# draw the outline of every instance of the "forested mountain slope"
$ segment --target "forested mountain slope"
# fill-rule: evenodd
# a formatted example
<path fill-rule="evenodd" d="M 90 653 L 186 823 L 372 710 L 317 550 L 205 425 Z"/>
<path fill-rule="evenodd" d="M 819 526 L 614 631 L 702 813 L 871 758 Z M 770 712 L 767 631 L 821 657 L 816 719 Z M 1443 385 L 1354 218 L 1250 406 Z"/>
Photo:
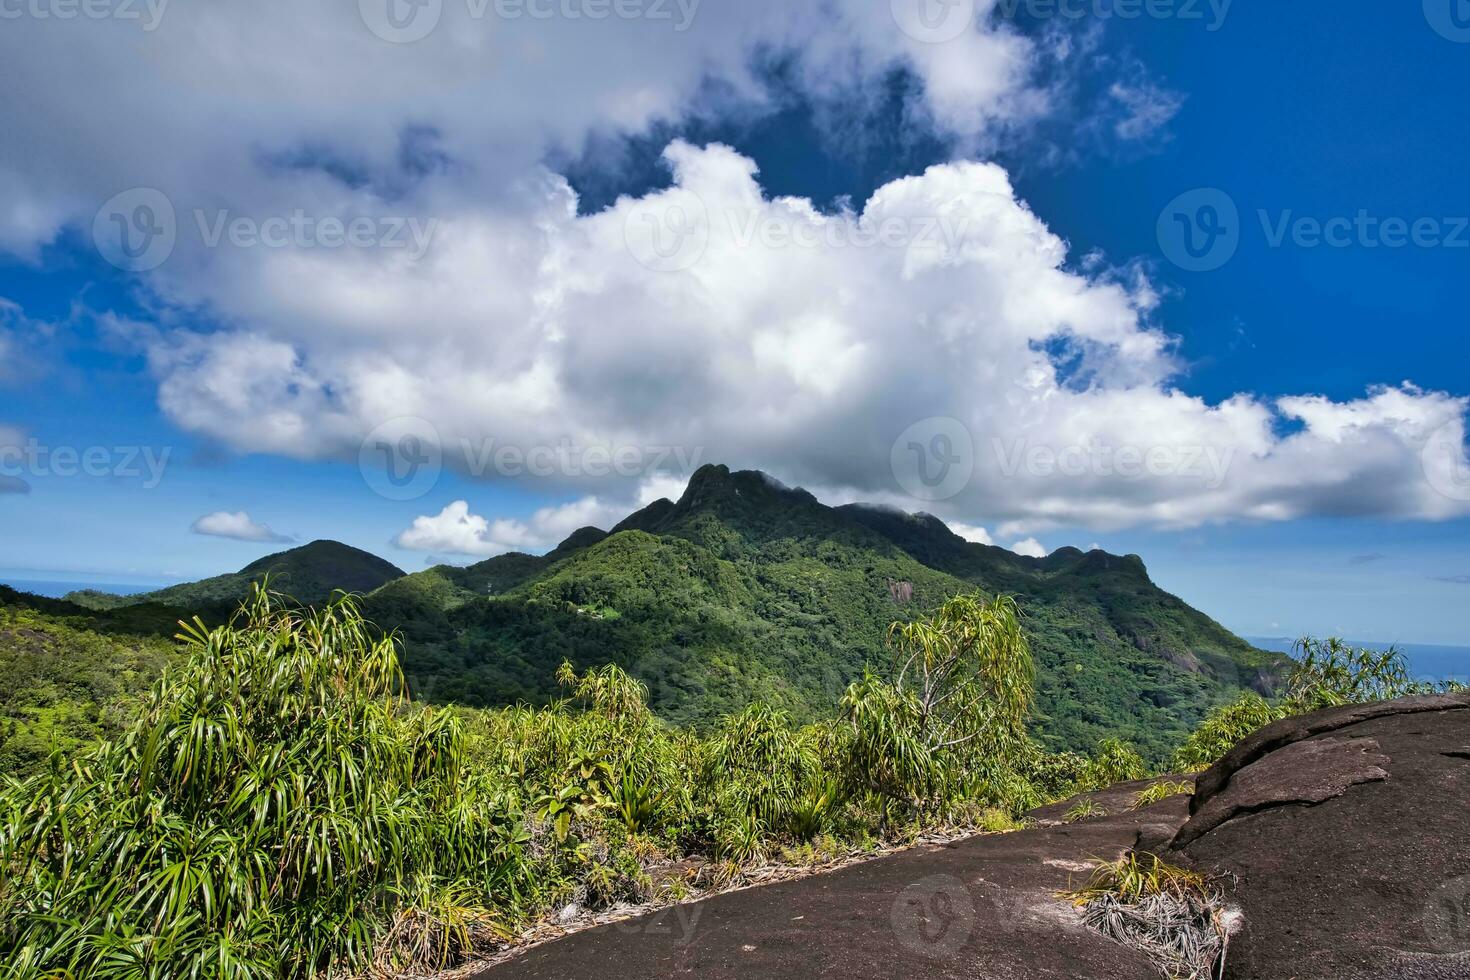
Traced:
<path fill-rule="evenodd" d="M 369 615 L 404 634 L 410 676 L 420 697 L 474 704 L 541 703 L 559 695 L 552 674 L 564 658 L 579 667 L 617 661 L 649 685 L 655 710 L 672 721 L 702 725 L 757 698 L 776 703 L 801 720 L 830 715 L 848 682 L 867 668 L 887 670 L 886 626 L 909 610 L 894 606 L 887 583 L 912 583 L 912 610 L 929 609 L 951 595 L 975 589 L 1018 596 L 1039 668 L 1036 728 L 1056 747 L 1084 749 L 1110 734 L 1131 738 L 1151 756 L 1162 757 L 1208 710 L 1243 687 L 1271 688 L 1286 658 L 1255 649 L 1152 583 L 1140 558 L 1064 549 L 1042 560 L 962 540 L 935 518 L 858 506 L 826 507 L 805 491 L 785 488 L 762 474 L 708 466 L 697 472 L 679 502 L 660 501 L 630 516 L 608 534 L 585 528 L 548 556 L 506 555 L 466 568 L 440 567 L 393 581 L 368 598 Z"/>

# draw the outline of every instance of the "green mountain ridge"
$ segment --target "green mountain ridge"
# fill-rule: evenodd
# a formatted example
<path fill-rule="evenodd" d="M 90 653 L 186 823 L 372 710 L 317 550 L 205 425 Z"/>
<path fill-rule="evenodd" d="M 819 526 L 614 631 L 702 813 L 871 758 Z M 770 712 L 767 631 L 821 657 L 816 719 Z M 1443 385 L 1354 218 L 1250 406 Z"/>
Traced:
<path fill-rule="evenodd" d="M 1288 658 L 1256 649 L 1152 582 L 1141 558 L 1064 548 L 1042 559 L 965 541 L 934 516 L 858 504 L 830 507 L 759 472 L 710 465 L 695 473 L 679 501 L 660 500 L 632 514 L 609 531 L 581 528 L 546 555 L 506 554 L 466 567 L 442 565 L 412 574 L 357 549 L 325 540 L 264 558 L 235 573 L 127 599 L 86 594 L 69 597 L 75 604 L 159 623 L 199 609 L 220 617 L 265 573 L 274 588 L 308 604 L 322 602 L 335 588 L 362 593 L 369 618 L 402 636 L 405 669 L 416 698 L 476 706 L 547 703 L 563 695 L 553 676 L 564 659 L 580 670 L 615 661 L 648 685 L 652 708 L 671 722 L 703 727 L 759 698 L 805 722 L 832 715 L 847 685 L 865 670 L 888 671 L 887 627 L 894 619 L 927 611 L 962 591 L 1017 596 L 1039 669 L 1034 728 L 1053 749 L 1089 750 L 1104 736 L 1126 737 L 1159 761 L 1213 708 L 1248 687 L 1267 693 L 1279 683 Z M 889 596 L 889 583 L 910 582 L 914 600 L 902 609 Z"/>
<path fill-rule="evenodd" d="M 890 580 L 914 585 L 914 610 L 929 609 L 956 593 L 975 590 L 1019 597 L 1039 667 L 1036 727 L 1057 748 L 1090 749 L 1100 737 L 1130 737 L 1152 758 L 1161 758 L 1213 707 L 1247 687 L 1269 692 L 1278 682 L 1287 658 L 1255 649 L 1203 614 L 1153 585 L 1141 558 L 1065 548 L 1039 560 L 963 540 L 935 517 L 859 505 L 828 507 L 804 490 L 786 488 L 761 473 L 708 466 L 695 473 L 679 502 L 662 500 L 636 512 L 607 532 L 583 528 L 547 556 L 505 555 L 465 568 L 442 566 L 393 581 L 366 599 L 370 616 L 404 636 L 406 667 L 420 697 L 473 704 L 544 703 L 560 695 L 552 675 L 564 658 L 580 669 L 615 661 L 649 685 L 654 709 L 673 722 L 703 726 L 757 698 L 771 702 L 803 721 L 830 715 L 847 684 L 865 669 L 887 670 L 886 627 L 904 613 L 888 597 Z"/>

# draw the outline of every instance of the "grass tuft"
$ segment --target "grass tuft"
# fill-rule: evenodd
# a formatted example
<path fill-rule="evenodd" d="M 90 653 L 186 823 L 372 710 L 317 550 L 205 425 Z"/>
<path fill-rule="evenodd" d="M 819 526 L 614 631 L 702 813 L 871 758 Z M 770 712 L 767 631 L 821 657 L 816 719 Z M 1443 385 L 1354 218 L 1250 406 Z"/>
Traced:
<path fill-rule="evenodd" d="M 1188 781 L 1179 781 L 1163 780 L 1148 787 L 1137 794 L 1130 808 L 1134 810 L 1138 810 L 1178 795 L 1192 795 L 1194 791 L 1194 785 Z"/>

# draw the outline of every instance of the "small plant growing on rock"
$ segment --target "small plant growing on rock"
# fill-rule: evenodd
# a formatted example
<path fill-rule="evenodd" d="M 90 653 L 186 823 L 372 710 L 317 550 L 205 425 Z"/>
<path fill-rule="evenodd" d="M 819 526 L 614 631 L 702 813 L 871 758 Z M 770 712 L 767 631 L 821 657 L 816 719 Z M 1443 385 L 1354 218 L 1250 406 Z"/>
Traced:
<path fill-rule="evenodd" d="M 1202 874 L 1169 864 L 1154 854 L 1130 852 L 1114 862 L 1100 862 L 1083 888 L 1062 895 L 1080 909 L 1086 924 L 1119 943 L 1146 952 L 1166 976 L 1175 980 L 1211 980 L 1222 968 L 1229 937 L 1225 905 L 1220 891 Z"/>
<path fill-rule="evenodd" d="M 1187 781 L 1176 781 L 1164 780 L 1150 786 L 1138 793 L 1130 808 L 1134 810 L 1138 810 L 1178 795 L 1191 795 L 1195 790 L 1193 784 Z"/>
<path fill-rule="evenodd" d="M 1065 813 L 1065 821 L 1069 823 L 1094 817 L 1107 816 L 1107 811 L 1097 801 L 1090 799 L 1082 799 Z"/>

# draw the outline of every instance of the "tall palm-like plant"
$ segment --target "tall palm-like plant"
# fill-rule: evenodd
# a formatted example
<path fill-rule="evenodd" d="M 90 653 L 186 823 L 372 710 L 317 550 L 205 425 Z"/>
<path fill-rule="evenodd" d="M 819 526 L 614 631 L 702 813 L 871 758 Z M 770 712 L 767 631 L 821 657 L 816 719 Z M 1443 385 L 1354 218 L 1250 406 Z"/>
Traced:
<path fill-rule="evenodd" d="M 917 718 L 928 748 L 938 751 L 966 743 L 984 735 L 987 722 L 1005 734 L 1020 737 L 1034 689 L 1034 664 L 1021 625 L 1019 607 L 1013 598 L 1005 595 L 990 602 L 975 594 L 950 598 L 931 619 L 891 624 L 889 637 L 897 656 L 896 686 L 902 691 L 911 691 L 917 701 Z"/>
<path fill-rule="evenodd" d="M 917 808 L 940 807 L 963 788 L 997 778 L 1025 744 L 1025 720 L 1034 690 L 1034 663 L 1021 625 L 1019 607 L 1010 596 L 989 600 L 977 594 L 951 598 L 930 618 L 892 624 L 889 635 L 895 658 L 892 680 L 884 681 L 870 674 L 850 686 L 842 705 L 855 733 L 852 745 L 854 768 L 868 789 L 904 800 Z"/>

